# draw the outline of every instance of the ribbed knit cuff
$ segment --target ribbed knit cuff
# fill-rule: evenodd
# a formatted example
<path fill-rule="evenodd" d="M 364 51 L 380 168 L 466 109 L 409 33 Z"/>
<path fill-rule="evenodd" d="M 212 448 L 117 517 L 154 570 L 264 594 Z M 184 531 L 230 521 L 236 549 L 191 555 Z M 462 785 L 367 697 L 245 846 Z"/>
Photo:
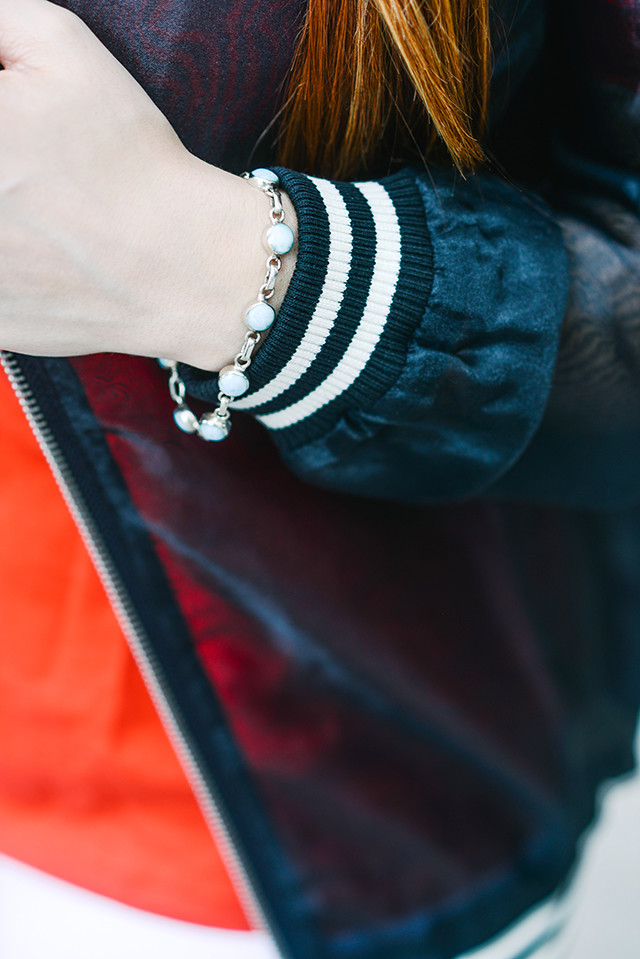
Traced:
<path fill-rule="evenodd" d="M 433 279 L 433 259 L 423 204 L 413 175 L 408 170 L 376 182 L 336 183 L 277 168 L 283 186 L 295 206 L 299 222 L 298 259 L 288 291 L 269 336 L 250 367 L 251 392 L 232 403 L 232 409 L 249 411 L 277 435 L 279 445 L 291 449 L 325 433 L 350 408 L 368 408 L 392 385 L 402 369 L 413 332 L 424 314 Z"/>

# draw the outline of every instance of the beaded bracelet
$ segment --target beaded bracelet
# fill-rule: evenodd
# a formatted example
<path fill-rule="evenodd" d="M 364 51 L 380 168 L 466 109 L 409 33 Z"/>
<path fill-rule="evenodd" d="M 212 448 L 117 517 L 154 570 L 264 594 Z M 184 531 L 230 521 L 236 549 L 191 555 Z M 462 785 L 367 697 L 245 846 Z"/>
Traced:
<path fill-rule="evenodd" d="M 249 387 L 249 382 L 246 372 L 263 333 L 270 328 L 276 317 L 275 309 L 268 302 L 274 294 L 277 278 L 282 265 L 281 257 L 291 250 L 295 239 L 292 229 L 284 222 L 285 215 L 278 186 L 279 178 L 272 170 L 260 168 L 243 175 L 248 182 L 264 192 L 270 199 L 270 226 L 265 237 L 266 246 L 270 253 L 266 263 L 266 275 L 255 302 L 246 310 L 245 317 L 248 328 L 244 341 L 232 364 L 224 366 L 218 373 L 218 405 L 215 410 L 204 413 L 199 419 L 186 402 L 186 386 L 179 373 L 177 361 L 166 359 L 157 360 L 161 367 L 170 371 L 169 392 L 176 405 L 173 415 L 176 424 L 183 432 L 195 434 L 208 441 L 220 441 L 227 437 L 231 428 L 229 406 L 234 399 L 246 393 Z"/>

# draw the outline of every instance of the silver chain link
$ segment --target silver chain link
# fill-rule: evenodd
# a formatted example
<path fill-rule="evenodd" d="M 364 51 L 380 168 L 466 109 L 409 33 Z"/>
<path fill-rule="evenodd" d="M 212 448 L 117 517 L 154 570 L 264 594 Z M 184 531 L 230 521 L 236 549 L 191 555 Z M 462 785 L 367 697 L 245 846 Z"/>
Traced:
<path fill-rule="evenodd" d="M 268 300 L 273 296 L 278 275 L 281 268 L 281 260 L 277 255 L 273 254 L 266 260 L 266 266 L 267 270 L 264 281 L 259 291 L 259 299 Z"/>
<path fill-rule="evenodd" d="M 170 371 L 169 384 L 169 393 L 176 406 L 174 418 L 179 428 L 185 432 L 194 433 L 207 440 L 217 440 L 225 438 L 230 428 L 230 414 L 229 407 L 235 398 L 222 390 L 218 392 L 216 408 L 198 418 L 186 402 L 186 385 L 179 373 L 177 361 L 166 359 L 157 361 L 164 368 Z M 251 364 L 255 352 L 262 339 L 262 333 L 253 329 L 248 329 L 242 344 L 232 363 L 221 370 L 219 376 L 231 373 L 244 374 Z M 285 222 L 285 213 L 280 192 L 277 188 L 278 181 L 267 180 L 250 174 L 243 174 L 246 179 L 252 180 L 270 200 L 269 218 L 271 226 Z M 267 259 L 265 277 L 257 295 L 257 303 L 266 303 L 274 295 L 277 279 L 282 266 L 281 255 L 272 251 Z M 268 171 L 255 171 L 263 173 Z"/>

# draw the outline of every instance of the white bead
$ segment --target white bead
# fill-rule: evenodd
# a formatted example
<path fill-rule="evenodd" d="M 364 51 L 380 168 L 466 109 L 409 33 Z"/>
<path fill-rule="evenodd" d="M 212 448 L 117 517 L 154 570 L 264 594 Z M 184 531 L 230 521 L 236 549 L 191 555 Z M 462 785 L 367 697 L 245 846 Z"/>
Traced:
<path fill-rule="evenodd" d="M 223 440 L 228 436 L 230 429 L 230 424 L 228 419 L 222 419 L 214 412 L 210 412 L 204 414 L 201 418 L 199 426 L 199 434 L 203 440 L 216 442 Z"/>
<path fill-rule="evenodd" d="M 250 307 L 246 314 L 246 320 L 248 325 L 252 330 L 260 332 L 269 329 L 275 319 L 275 309 L 265 302 L 259 301 Z"/>
<path fill-rule="evenodd" d="M 218 383 L 220 391 L 229 396 L 234 397 L 238 397 L 244 394 L 249 388 L 249 381 L 245 374 L 241 371 L 232 366 L 226 366 L 219 372 Z"/>
<path fill-rule="evenodd" d="M 269 230 L 267 234 L 267 241 L 272 251 L 279 255 L 283 255 L 289 252 L 293 246 L 295 238 L 292 230 L 286 223 L 275 223 Z"/>
<path fill-rule="evenodd" d="M 270 184 L 276 184 L 279 182 L 279 178 L 275 172 L 266 168 L 257 168 L 251 171 L 251 176 L 256 179 L 258 179 Z"/>
<path fill-rule="evenodd" d="M 195 433 L 198 429 L 198 420 L 194 413 L 186 406 L 179 406 L 174 411 L 173 416 L 176 424 L 184 433 Z"/>
<path fill-rule="evenodd" d="M 166 370 L 175 368 L 176 361 L 169 359 L 162 358 L 158 358 L 157 362 L 161 368 Z"/>

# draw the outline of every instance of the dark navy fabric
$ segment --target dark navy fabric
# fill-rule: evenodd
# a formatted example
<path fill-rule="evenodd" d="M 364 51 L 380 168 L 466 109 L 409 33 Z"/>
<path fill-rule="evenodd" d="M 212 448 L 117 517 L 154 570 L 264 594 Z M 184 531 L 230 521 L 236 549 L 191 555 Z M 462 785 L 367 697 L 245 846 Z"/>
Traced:
<path fill-rule="evenodd" d="M 568 2 L 548 18 L 543 3 L 495 4 L 494 124 L 506 132 L 509 151 L 528 153 L 527 141 L 538 158 L 534 193 L 522 186 L 533 177 L 525 162 L 498 173 L 499 144 L 493 171 L 462 179 L 453 169 L 412 167 L 380 181 L 396 205 L 403 245 L 403 264 L 412 258 L 415 265 L 402 271 L 385 336 L 353 387 L 309 418 L 272 434 L 288 466 L 311 483 L 347 492 L 428 504 L 479 496 L 519 498 L 584 507 L 616 508 L 636 503 L 640 497 L 640 120 L 637 107 L 640 84 L 640 5 L 594 1 L 578 12 Z M 293 356 L 315 302 L 310 292 L 328 270 L 327 217 L 300 174 L 282 170 L 283 181 L 297 208 L 301 236 L 298 266 L 277 324 L 251 368 L 251 389 L 258 392 Z M 348 278 L 366 277 L 372 232 L 365 215 L 352 211 L 355 256 L 364 255 Z M 326 365 L 320 355 L 311 368 L 275 405 L 300 401 L 316 384 Z M 362 309 L 357 293 L 347 290 L 333 336 L 349 333 L 349 314 Z M 212 403 L 218 380 L 184 372 L 193 395 Z M 402 206 L 417 186 L 422 204 L 422 226 L 416 227 L 419 202 L 415 194 L 408 214 Z M 544 114 L 544 127 L 538 127 L 531 97 L 537 90 L 536 109 Z"/>
<path fill-rule="evenodd" d="M 399 317 L 376 352 L 379 363 L 370 362 L 357 382 L 361 387 L 350 390 L 341 407 L 331 404 L 321 422 L 276 438 L 288 463 L 308 480 L 349 492 L 424 503 L 451 501 L 483 493 L 516 460 L 538 427 L 550 388 L 569 283 L 561 235 L 550 215 L 539 212 L 530 197 L 497 179 L 474 177 L 464 182 L 449 171 L 433 169 L 428 178 L 405 172 L 403 179 L 419 186 L 414 202 L 424 204 L 431 252 L 431 277 L 426 268 L 407 270 L 397 280 L 406 302 L 393 305 Z M 263 362 L 274 353 L 288 354 L 285 323 L 258 355 L 256 372 L 260 377 Z M 395 200 L 399 174 L 381 181 Z M 299 185 L 292 177 L 282 174 L 294 200 L 298 200 Z M 285 314 L 295 311 L 298 293 L 295 279 Z M 307 220 L 303 199 L 298 204 L 302 230 Z M 408 244 L 417 260 L 418 238 Z M 531 304 L 531 290 L 536 290 L 535 310 Z M 422 309 L 418 319 L 411 322 L 417 307 Z M 401 227 L 407 229 L 406 218 L 400 214 Z M 299 282 L 306 285 L 303 270 Z"/>
<path fill-rule="evenodd" d="M 493 141 L 507 175 L 486 171 L 464 182 L 446 168 L 395 171 L 421 204 L 416 217 L 427 226 L 421 249 L 434 252 L 425 288 L 405 291 L 412 322 L 394 324 L 388 367 L 377 361 L 374 379 L 316 435 L 280 452 L 270 433 L 247 414 L 234 413 L 232 436 L 222 444 L 206 444 L 175 429 L 165 373 L 151 360 L 113 355 L 21 361 L 49 429 L 139 623 L 174 715 L 220 805 L 286 956 L 296 959 L 451 959 L 493 937 L 566 881 L 604 780 L 629 770 L 640 691 L 640 513 L 621 504 L 637 500 L 638 344 L 638 1 L 567 0 L 561 4 L 500 0 L 493 30 L 497 56 Z M 273 114 L 292 51 L 303 5 L 259 5 L 246 0 L 73 0 L 72 5 L 142 82 L 194 152 L 211 162 L 242 169 L 259 139 L 264 161 L 275 162 L 270 138 L 260 138 Z M 300 338 L 306 317 L 291 310 L 303 294 L 294 287 L 273 344 Z M 211 390 L 214 381 L 193 372 L 194 389 Z M 323 231 L 318 226 L 317 265 L 323 269 Z M 322 209 L 300 212 L 323 223 Z M 290 170 L 292 194 L 301 174 Z"/>

